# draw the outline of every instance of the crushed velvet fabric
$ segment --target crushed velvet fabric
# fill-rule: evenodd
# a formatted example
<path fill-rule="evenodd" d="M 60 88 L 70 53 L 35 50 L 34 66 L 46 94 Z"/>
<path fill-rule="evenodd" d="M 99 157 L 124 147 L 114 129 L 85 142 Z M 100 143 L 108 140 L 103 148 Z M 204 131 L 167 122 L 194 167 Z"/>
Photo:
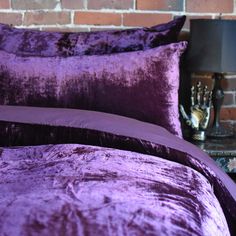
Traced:
<path fill-rule="evenodd" d="M 236 185 L 216 164 L 211 158 L 195 146 L 173 135 L 163 128 L 159 126 L 120 116 L 98 112 L 73 109 L 51 108 L 11 106 L 0 106 L 0 146 L 12 145 L 33 145 L 67 143 L 77 143 L 108 147 L 138 152 L 151 155 L 182 164 L 182 165 L 190 167 L 203 175 L 208 180 L 215 195 L 218 199 L 225 214 L 232 235 L 236 235 Z M 185 180 L 181 179 L 182 183 L 185 184 Z M 219 235 L 225 235 L 220 233 Z"/>
<path fill-rule="evenodd" d="M 179 119 L 178 104 L 179 72 L 179 59 L 186 47 L 186 42 L 181 42 L 158 47 L 158 48 L 141 51 L 107 55 L 102 55 L 65 57 L 23 57 L 8 53 L 4 51 L 0 51 L 0 104 L 11 105 L 47 106 L 56 107 L 66 107 L 100 111 L 122 115 L 157 124 L 163 126 L 175 135 L 182 136 Z"/>
<path fill-rule="evenodd" d="M 113 149 L 75 144 L 64 144 L 62 145 L 51 145 L 31 147 L 5 148 L 1 149 L 0 160 L 0 231 L 2 235 L 41 235 L 101 235 L 105 236 L 118 235 L 158 235 L 168 236 L 179 235 L 214 236 L 218 235 L 229 236 L 229 230 L 223 212 L 210 184 L 204 176 L 190 168 L 183 165 L 153 156 Z"/>
<path fill-rule="evenodd" d="M 131 29 L 119 31 L 80 32 L 79 33 L 49 32 L 45 32 L 27 29 L 17 29 L 0 23 L 0 49 L 12 53 L 19 55 L 32 56 L 60 56 L 83 55 L 95 55 L 141 50 L 151 48 L 170 43 L 176 42 L 179 33 L 185 21 L 186 16 L 181 16 L 167 23 L 154 26 L 150 28 Z"/>

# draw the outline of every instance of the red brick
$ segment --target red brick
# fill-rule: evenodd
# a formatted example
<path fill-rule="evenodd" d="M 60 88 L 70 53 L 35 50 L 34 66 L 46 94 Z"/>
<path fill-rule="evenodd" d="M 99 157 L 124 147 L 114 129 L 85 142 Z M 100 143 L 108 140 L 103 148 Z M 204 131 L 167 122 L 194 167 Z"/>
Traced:
<path fill-rule="evenodd" d="M 235 94 L 233 93 L 225 93 L 224 100 L 223 106 L 224 105 L 236 105 L 235 102 Z"/>
<path fill-rule="evenodd" d="M 70 13 L 68 12 L 26 12 L 25 15 L 24 20 L 24 24 L 27 25 L 42 25 L 63 24 L 69 24 L 70 22 Z"/>
<path fill-rule="evenodd" d="M 134 3 L 133 5 L 133 0 L 88 0 L 88 9 L 133 9 Z"/>
<path fill-rule="evenodd" d="M 231 91 L 236 89 L 236 78 L 232 79 L 223 79 L 222 81 L 222 85 L 223 89 L 227 91 Z"/>
<path fill-rule="evenodd" d="M 222 15 L 222 19 L 236 20 L 236 15 Z"/>
<path fill-rule="evenodd" d="M 236 107 L 231 107 L 233 108 L 229 107 L 231 108 L 222 107 L 221 112 L 221 116 L 220 116 L 222 120 L 236 120 Z"/>
<path fill-rule="evenodd" d="M 16 25 L 21 25 L 22 23 L 22 14 L 20 13 L 0 13 L 0 22 L 2 23 Z"/>
<path fill-rule="evenodd" d="M 83 0 L 62 0 L 61 3 L 62 8 L 65 9 L 84 9 L 85 7 L 85 1 Z"/>
<path fill-rule="evenodd" d="M 137 0 L 137 9 L 140 10 L 155 10 L 172 11 L 182 11 L 183 9 L 183 0 L 161 0 L 157 1 L 151 0 Z"/>
<path fill-rule="evenodd" d="M 121 14 L 117 13 L 110 13 L 92 12 L 75 12 L 74 21 L 75 24 L 95 25 L 113 25 L 117 26 L 121 25 Z"/>
<path fill-rule="evenodd" d="M 48 1 L 42 0 L 12 0 L 12 8 L 15 9 L 27 10 L 42 9 L 54 9 L 58 3 L 58 0 L 46 0 Z"/>
<path fill-rule="evenodd" d="M 6 9 L 10 8 L 10 0 L 1 0 L 0 3 L 0 9 Z"/>
<path fill-rule="evenodd" d="M 172 19 L 172 15 L 171 14 L 167 14 L 151 13 L 150 14 L 146 13 L 124 13 L 123 16 L 123 22 L 124 26 L 132 26 L 137 27 L 139 26 L 148 27 L 159 24 L 168 22 L 169 21 Z"/>
<path fill-rule="evenodd" d="M 232 13 L 234 10 L 234 0 L 193 0 L 186 0 L 186 11 L 188 12 L 192 12 L 203 13 L 201 12 L 210 13 Z"/>
<path fill-rule="evenodd" d="M 213 75 L 212 73 L 200 72 L 194 72 L 196 73 L 192 73 L 192 77 L 195 78 L 210 79 L 212 79 Z"/>

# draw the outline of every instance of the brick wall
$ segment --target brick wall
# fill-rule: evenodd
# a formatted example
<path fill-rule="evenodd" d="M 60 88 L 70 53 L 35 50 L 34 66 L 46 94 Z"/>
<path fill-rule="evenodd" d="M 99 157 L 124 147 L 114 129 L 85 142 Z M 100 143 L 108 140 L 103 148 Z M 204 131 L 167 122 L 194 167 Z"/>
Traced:
<path fill-rule="evenodd" d="M 184 27 L 185 31 L 189 29 L 189 18 L 218 18 L 221 12 L 222 18 L 229 19 L 236 19 L 236 0 L 0 0 L 0 22 L 14 25 L 18 27 L 28 27 L 43 30 L 78 31 L 89 31 L 105 29 L 119 29 L 143 26 L 149 26 L 169 21 L 175 16 L 184 14 L 187 15 L 187 21 Z M 236 131 L 236 76 L 231 76 L 223 81 L 223 86 L 225 90 L 225 99 L 224 106 L 222 110 L 222 119 L 229 124 L 234 125 Z M 192 81 L 200 79 L 207 82 L 211 87 L 212 83 L 211 77 L 207 76 L 203 79 L 199 76 L 195 76 Z"/>

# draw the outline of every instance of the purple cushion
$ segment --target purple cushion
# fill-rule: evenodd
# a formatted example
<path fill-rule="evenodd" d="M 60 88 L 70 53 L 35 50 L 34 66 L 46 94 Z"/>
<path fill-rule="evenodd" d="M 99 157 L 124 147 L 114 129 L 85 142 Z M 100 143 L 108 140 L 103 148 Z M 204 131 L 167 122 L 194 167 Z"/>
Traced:
<path fill-rule="evenodd" d="M 181 16 L 165 24 L 157 25 L 150 28 L 131 29 L 119 31 L 82 32 L 78 33 L 46 32 L 28 29 L 17 29 L 0 23 L 0 49 L 12 53 L 19 55 L 44 56 L 57 56 L 80 55 L 98 55 L 119 52 L 123 52 L 141 50 L 147 49 L 170 43 L 176 42 L 179 33 L 185 21 L 186 16 Z"/>
<path fill-rule="evenodd" d="M 27 57 L 17 56 L 4 51 L 0 51 L 0 95 L 0 104 L 7 105 L 22 105 L 41 106 L 64 107 L 100 111 L 117 114 L 138 119 L 143 121 L 157 124 L 166 128 L 174 134 L 181 136 L 181 131 L 179 119 L 178 106 L 179 66 L 179 59 L 186 46 L 186 42 L 181 42 L 158 47 L 154 49 L 142 51 L 105 55 L 62 57 Z"/>

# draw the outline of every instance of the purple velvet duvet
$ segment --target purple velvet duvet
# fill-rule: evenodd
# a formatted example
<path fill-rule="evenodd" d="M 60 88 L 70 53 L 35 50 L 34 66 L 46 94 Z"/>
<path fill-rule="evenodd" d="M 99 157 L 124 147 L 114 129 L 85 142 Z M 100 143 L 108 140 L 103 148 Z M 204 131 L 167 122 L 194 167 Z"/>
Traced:
<path fill-rule="evenodd" d="M 228 176 L 221 171 L 209 157 L 192 145 L 171 134 L 163 128 L 128 118 L 103 113 L 68 109 L 59 109 L 39 108 L 42 119 L 36 115 L 33 120 L 25 116 L 27 110 L 28 114 L 36 114 L 38 108 L 29 108 L 20 107 L 21 111 L 13 115 L 14 107 L 1 106 L 0 122 L 15 122 L 16 116 L 18 124 L 44 125 L 50 129 L 52 126 L 69 130 L 73 127 L 77 134 L 78 140 L 74 139 L 73 144 L 48 144 L 32 146 L 10 147 L 0 147 L 0 235 L 171 235 L 230 235 L 235 233 L 234 228 L 236 216 L 236 189 L 235 185 Z M 59 118 L 54 117 L 57 112 L 61 112 Z M 78 144 L 79 140 L 84 144 Z"/>

